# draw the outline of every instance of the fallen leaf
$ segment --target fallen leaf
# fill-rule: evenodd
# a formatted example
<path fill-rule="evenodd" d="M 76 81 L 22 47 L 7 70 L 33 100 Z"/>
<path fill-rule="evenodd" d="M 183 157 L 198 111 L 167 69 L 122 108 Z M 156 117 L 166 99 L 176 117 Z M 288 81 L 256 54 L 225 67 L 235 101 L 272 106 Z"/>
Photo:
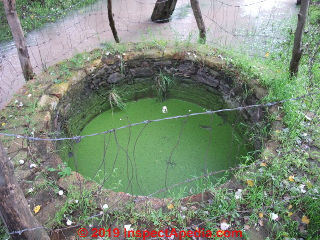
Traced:
<path fill-rule="evenodd" d="M 170 204 L 166 207 L 170 210 L 172 210 L 174 207 L 174 205 L 172 204 Z"/>
<path fill-rule="evenodd" d="M 289 210 L 293 208 L 294 207 L 290 204 L 288 207 Z"/>
<path fill-rule="evenodd" d="M 293 212 L 288 212 L 288 216 L 291 217 L 293 214 Z"/>
<path fill-rule="evenodd" d="M 266 52 L 265 56 L 266 58 L 269 57 L 270 53 L 268 52 Z"/>
<path fill-rule="evenodd" d="M 264 216 L 262 212 L 259 213 L 259 218 L 263 218 L 263 216 Z"/>
<path fill-rule="evenodd" d="M 262 167 L 266 167 L 268 165 L 264 162 L 263 162 L 259 165 Z"/>
<path fill-rule="evenodd" d="M 40 211 L 41 207 L 42 206 L 38 205 L 34 207 L 34 213 L 36 214 Z"/>
<path fill-rule="evenodd" d="M 3 126 L 4 126 L 7 124 L 5 123 L 0 124 Z"/>
<path fill-rule="evenodd" d="M 251 187 L 254 186 L 254 181 L 249 179 L 247 181 L 247 185 Z"/>
<path fill-rule="evenodd" d="M 310 219 L 306 216 L 304 215 L 302 218 L 302 222 L 305 224 L 309 224 L 310 223 Z"/>
<path fill-rule="evenodd" d="M 296 181 L 294 179 L 294 175 L 291 175 L 291 177 L 290 175 L 288 179 L 291 183 L 292 182 Z"/>

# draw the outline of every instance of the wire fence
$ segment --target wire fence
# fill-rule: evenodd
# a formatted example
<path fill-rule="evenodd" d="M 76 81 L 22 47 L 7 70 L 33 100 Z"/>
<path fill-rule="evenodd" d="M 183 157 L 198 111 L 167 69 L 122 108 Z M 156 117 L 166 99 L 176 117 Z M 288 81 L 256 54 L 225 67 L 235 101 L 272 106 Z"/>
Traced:
<path fill-rule="evenodd" d="M 98 1 L 91 5 L 77 10 L 78 7 L 83 5 L 86 0 L 82 0 L 62 12 L 54 9 L 53 13 L 46 16 L 39 16 L 35 14 L 27 21 L 35 30 L 26 35 L 27 44 L 33 68 L 37 74 L 46 69 L 50 66 L 79 53 L 99 47 L 101 43 L 113 40 L 108 21 L 106 1 Z M 280 41 L 284 22 L 283 19 L 289 18 L 296 13 L 294 3 L 290 4 L 284 2 L 270 3 L 270 1 L 254 1 L 242 4 L 240 0 L 238 4 L 233 1 L 219 1 L 208 0 L 200 2 L 208 31 L 208 42 L 218 46 L 240 46 L 242 41 L 260 44 L 252 52 L 258 50 L 263 57 L 263 51 L 270 47 L 270 42 Z M 120 0 L 113 4 L 116 27 L 122 42 L 147 40 L 158 38 L 171 39 L 188 39 L 191 35 L 197 40 L 197 29 L 189 1 L 185 0 L 179 1 L 170 22 L 166 24 L 159 24 L 151 22 L 150 18 L 154 5 L 154 0 L 142 1 L 133 0 L 127 1 Z M 2 42 L 0 46 L 0 106 L 2 107 L 10 100 L 12 96 L 24 83 L 16 49 L 13 42 Z M 56 23 L 50 23 L 40 28 L 36 27 L 41 19 L 45 19 L 51 22 L 56 19 Z M 260 15 L 259 20 L 255 17 Z M 70 13 L 65 16 L 65 12 Z M 285 11 L 282 9 L 291 9 Z"/>
<path fill-rule="evenodd" d="M 208 167 L 208 152 L 212 143 L 208 144 L 207 152 L 200 163 L 203 168 L 202 174 L 185 178 L 179 178 L 174 181 L 170 180 L 175 173 L 177 148 L 185 141 L 184 133 L 188 122 L 193 117 L 199 118 L 205 115 L 212 122 L 212 116 L 222 113 L 239 112 L 250 109 L 263 108 L 268 108 L 288 102 L 304 100 L 320 93 L 311 93 L 306 95 L 278 101 L 232 108 L 186 114 L 156 119 L 145 120 L 95 133 L 68 137 L 38 137 L 4 132 L 0 132 L 0 136 L 25 140 L 29 149 L 40 142 L 70 142 L 70 149 L 66 153 L 74 170 L 78 172 L 83 172 L 83 165 L 79 164 L 79 153 L 76 146 L 88 138 L 100 136 L 99 143 L 102 155 L 91 169 L 90 177 L 100 184 L 99 191 L 104 186 L 112 186 L 115 191 L 130 192 L 136 201 L 142 201 L 156 197 L 169 196 L 170 190 L 175 194 L 182 192 L 197 193 L 197 189 L 190 192 L 190 188 L 203 189 L 205 188 L 192 183 L 198 182 L 203 185 L 210 185 L 215 176 L 230 173 L 259 164 L 234 166 L 234 162 L 226 162 L 224 169 L 211 171 Z M 113 40 L 108 21 L 106 1 L 99 1 L 81 9 L 76 8 L 84 2 L 80 1 L 75 5 L 63 11 L 71 13 L 61 19 L 62 12 L 56 12 L 46 16 L 34 16 L 31 22 L 36 30 L 27 34 L 26 39 L 32 63 L 36 73 L 46 70 L 51 66 L 78 53 L 91 50 L 98 47 L 104 42 Z M 262 1 L 238 1 L 202 0 L 201 6 L 208 31 L 208 43 L 218 46 L 231 46 L 240 45 L 247 41 L 260 46 L 249 50 L 253 52 L 259 50 L 259 55 L 264 56 L 271 43 L 283 40 L 282 28 L 291 25 L 283 20 L 289 18 L 297 12 L 294 3 Z M 114 16 L 118 33 L 122 42 L 131 41 L 151 40 L 157 38 L 176 40 L 197 39 L 196 25 L 189 2 L 185 0 L 179 1 L 170 22 L 166 24 L 156 24 L 149 20 L 156 1 L 121 0 L 114 2 Z M 156 180 L 162 183 L 163 187 L 154 189 L 146 188 L 146 180 L 142 178 L 144 170 L 138 162 L 141 155 L 137 149 L 142 148 L 141 140 L 146 134 L 150 125 L 175 120 L 182 120 L 173 143 L 172 148 L 161 161 L 164 163 L 163 178 Z M 13 42 L 0 43 L 0 107 L 4 106 L 24 83 L 16 49 Z M 100 212 L 87 217 L 85 222 L 99 218 L 104 220 L 108 214 L 112 214 L 112 209 L 127 199 L 127 195 L 118 194 L 106 210 L 100 208 Z M 30 229 L 18 229 L 7 234 L 20 235 L 27 231 L 36 231 L 40 229 L 54 230 L 46 227 L 41 226 Z M 54 23 L 50 23 L 40 28 L 35 27 L 40 18 L 51 19 L 59 19 Z M 63 231 L 80 227 L 83 223 L 74 222 L 71 226 L 54 228 L 55 231 Z M 236 145 L 238 136 L 233 132 L 229 145 Z M 116 171 L 119 161 L 123 163 L 124 170 L 119 175 Z M 123 182 L 121 187 L 117 186 L 115 180 L 121 175 Z M 121 130 L 128 130 L 124 139 Z M 31 163 L 38 164 L 34 155 Z M 214 134 L 212 128 L 209 128 L 208 134 Z M 205 223 L 199 223 L 193 227 L 199 227 Z M 136 193 L 144 196 L 141 200 Z M 11 161 L 18 156 L 14 154 Z M 84 183 L 79 181 L 80 188 Z M 29 207 L 35 207 L 35 203 Z"/>

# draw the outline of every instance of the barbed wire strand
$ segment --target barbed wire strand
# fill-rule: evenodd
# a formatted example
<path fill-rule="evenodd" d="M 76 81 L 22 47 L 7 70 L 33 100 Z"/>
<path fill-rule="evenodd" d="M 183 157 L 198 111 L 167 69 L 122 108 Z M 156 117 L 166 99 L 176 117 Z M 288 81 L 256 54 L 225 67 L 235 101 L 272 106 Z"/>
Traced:
<path fill-rule="evenodd" d="M 258 108 L 269 107 L 280 104 L 293 101 L 297 101 L 305 98 L 309 96 L 316 95 L 320 94 L 319 92 L 315 92 L 307 94 L 301 96 L 282 100 L 278 101 L 265 103 L 261 104 L 257 104 L 232 108 L 228 108 L 211 111 L 208 111 L 183 115 L 179 115 L 175 116 L 151 120 L 147 120 L 140 122 L 130 124 L 117 128 L 111 129 L 101 132 L 86 135 L 70 137 L 58 138 L 45 138 L 26 136 L 17 134 L 7 133 L 0 132 L 0 136 L 13 137 L 20 139 L 26 139 L 32 141 L 58 141 L 71 140 L 80 141 L 84 138 L 96 136 L 111 133 L 123 129 L 130 127 L 154 122 L 158 122 L 166 120 L 170 120 L 190 117 L 195 116 L 213 114 L 224 112 L 241 111 L 253 108 Z"/>

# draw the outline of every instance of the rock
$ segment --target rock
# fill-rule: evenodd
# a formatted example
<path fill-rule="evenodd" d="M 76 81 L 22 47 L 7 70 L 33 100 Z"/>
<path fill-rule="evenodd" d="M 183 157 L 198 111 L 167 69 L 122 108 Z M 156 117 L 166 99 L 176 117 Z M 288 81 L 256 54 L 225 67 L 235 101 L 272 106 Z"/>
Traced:
<path fill-rule="evenodd" d="M 42 205 L 41 209 L 37 215 L 36 216 L 37 220 L 44 225 L 44 224 L 49 222 L 50 219 L 54 219 L 56 212 L 63 206 L 65 202 L 65 198 L 61 197 L 60 198 L 56 198 L 51 202 L 50 202 L 46 205 Z M 47 227 L 51 227 L 50 225 L 48 226 L 47 224 Z"/>
<path fill-rule="evenodd" d="M 124 79 L 125 76 L 122 74 L 117 72 L 112 74 L 111 74 L 108 79 L 107 82 L 113 84 L 113 83 L 117 83 L 121 81 L 123 79 Z"/>
<path fill-rule="evenodd" d="M 43 95 L 40 99 L 37 105 L 38 107 L 43 109 L 44 110 L 55 110 L 59 101 L 60 100 L 56 97 L 55 96 Z"/>
<path fill-rule="evenodd" d="M 48 94 L 51 95 L 53 95 L 60 99 L 64 96 L 67 91 L 68 91 L 70 84 L 69 82 L 64 82 L 59 84 L 55 84 L 48 90 Z"/>
<path fill-rule="evenodd" d="M 220 82 L 218 79 L 216 79 L 212 76 L 203 68 L 200 68 L 197 73 L 194 77 L 195 80 L 199 82 L 203 83 L 207 85 L 215 88 L 219 86 Z"/>
<path fill-rule="evenodd" d="M 139 68 L 130 69 L 130 73 L 131 73 L 133 77 L 141 78 L 146 77 L 150 77 L 154 75 L 154 71 L 149 67 L 148 68 L 138 67 Z"/>
<path fill-rule="evenodd" d="M 73 74 L 70 79 L 70 81 L 73 85 L 74 84 L 80 81 L 85 78 L 87 74 L 86 73 L 84 70 L 78 70 L 77 72 L 73 73 Z"/>
<path fill-rule="evenodd" d="M 51 113 L 48 111 L 44 111 L 46 112 L 40 112 L 36 117 L 36 121 L 37 131 L 43 131 L 41 130 L 45 131 L 49 129 L 50 127 L 51 117 Z"/>
<path fill-rule="evenodd" d="M 19 183 L 20 182 L 23 180 L 29 179 L 35 172 L 35 170 L 28 169 L 16 168 L 14 172 L 15 175 Z"/>
<path fill-rule="evenodd" d="M 196 70 L 195 65 L 194 67 L 194 63 L 190 62 L 187 62 L 182 64 L 177 67 L 177 71 L 182 75 L 187 77 L 188 76 L 195 74 Z"/>
<path fill-rule="evenodd" d="M 102 62 L 103 63 L 108 65 L 112 65 L 116 63 L 116 62 L 120 60 L 114 56 L 109 55 L 107 56 L 103 56 L 101 60 Z"/>
<path fill-rule="evenodd" d="M 75 185 L 73 186 L 79 186 L 79 185 L 84 183 L 85 181 L 85 180 L 82 175 L 78 173 L 73 171 L 70 176 L 63 177 L 59 179 L 57 184 L 58 184 L 59 187 L 65 190 L 68 190 L 69 186 Z"/>

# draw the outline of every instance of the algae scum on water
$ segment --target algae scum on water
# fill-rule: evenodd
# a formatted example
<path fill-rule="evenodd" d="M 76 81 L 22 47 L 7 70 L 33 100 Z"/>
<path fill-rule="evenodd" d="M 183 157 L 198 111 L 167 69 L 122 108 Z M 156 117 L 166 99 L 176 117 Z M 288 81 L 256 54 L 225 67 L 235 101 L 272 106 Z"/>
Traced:
<path fill-rule="evenodd" d="M 196 176 L 200 176 L 206 173 L 230 168 L 236 165 L 241 157 L 247 153 L 247 148 L 245 142 L 228 119 L 228 114 L 220 115 L 205 115 L 191 116 L 184 118 L 154 122 L 126 128 L 104 135 L 85 138 L 74 145 L 73 153 L 68 160 L 69 165 L 86 177 L 103 184 L 105 188 L 137 195 L 148 195 Z M 203 107 L 186 101 L 175 99 L 169 99 L 164 102 L 160 102 L 152 98 L 147 98 L 127 103 L 125 110 L 106 111 L 96 117 L 82 130 L 81 135 L 86 135 L 111 129 L 138 122 L 205 111 Z M 154 194 L 159 197 L 182 196 L 197 193 L 205 180 L 180 185 L 165 192 Z"/>

